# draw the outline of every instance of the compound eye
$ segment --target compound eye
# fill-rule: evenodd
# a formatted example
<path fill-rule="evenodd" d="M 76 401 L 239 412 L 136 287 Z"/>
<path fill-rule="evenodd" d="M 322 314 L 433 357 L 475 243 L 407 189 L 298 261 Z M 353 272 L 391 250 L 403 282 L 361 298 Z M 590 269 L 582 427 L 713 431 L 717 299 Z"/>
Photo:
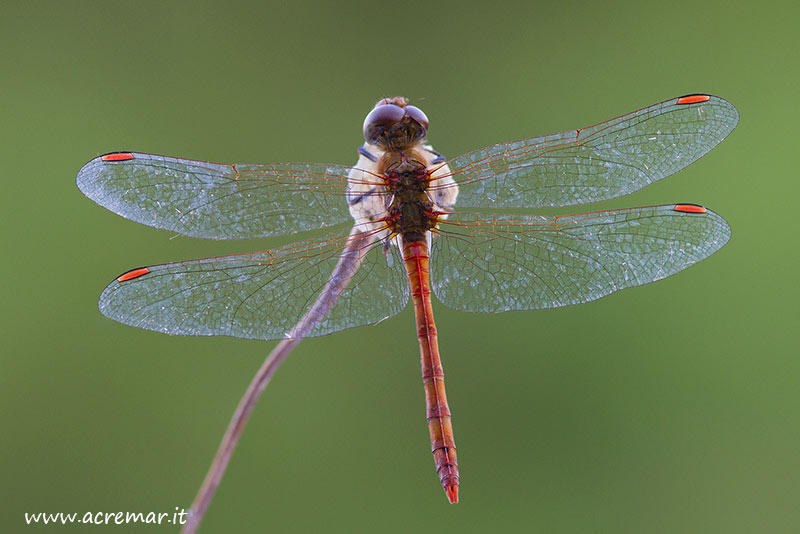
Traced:
<path fill-rule="evenodd" d="M 404 109 L 407 116 L 408 116 L 422 126 L 426 131 L 429 126 L 429 122 L 427 116 L 418 108 L 414 106 L 406 106 Z"/>
<path fill-rule="evenodd" d="M 403 117 L 405 113 L 404 109 L 393 104 L 382 104 L 375 107 L 367 116 L 364 121 L 363 130 L 365 140 L 371 143 L 375 142 L 383 131 L 399 122 Z"/>

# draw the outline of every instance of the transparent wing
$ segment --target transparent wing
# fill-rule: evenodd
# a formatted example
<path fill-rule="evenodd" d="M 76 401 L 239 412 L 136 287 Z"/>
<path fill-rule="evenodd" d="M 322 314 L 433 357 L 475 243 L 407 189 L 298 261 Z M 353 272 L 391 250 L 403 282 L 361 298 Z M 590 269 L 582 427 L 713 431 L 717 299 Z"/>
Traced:
<path fill-rule="evenodd" d="M 91 160 L 78 172 L 77 185 L 86 196 L 102 206 L 122 216 L 140 223 L 194 237 L 214 239 L 238 239 L 285 235 L 307 230 L 317 229 L 351 221 L 345 197 L 349 166 L 320 164 L 221 164 L 139 153 L 112 153 Z"/>
<path fill-rule="evenodd" d="M 314 240 L 308 240 L 261 252 L 156 265 L 133 270 L 121 275 L 104 290 L 98 303 L 103 314 L 124 324 L 175 335 L 217 335 L 266 340 L 284 338 L 313 305 L 333 272 L 348 238 L 347 231 L 338 231 Z M 319 336 L 348 328 L 376 323 L 401 311 L 407 303 L 409 291 L 402 260 L 393 246 L 390 258 L 385 257 L 378 242 L 371 241 L 361 266 L 327 315 L 303 337 Z"/>
<path fill-rule="evenodd" d="M 433 239 L 431 261 L 431 283 L 436 296 L 447 306 L 464 311 L 481 312 L 545 309 L 591 301 L 621 289 L 651 282 L 674 274 L 713 254 L 730 239 L 730 228 L 721 216 L 699 206 L 688 204 L 672 204 L 554 217 L 515 215 L 457 213 L 441 223 L 441 234 Z"/>
<path fill-rule="evenodd" d="M 738 121 L 738 113 L 734 106 L 722 98 L 706 95 L 691 95 L 669 100 L 590 127 L 542 137 L 495 145 L 465 154 L 450 161 L 449 165 L 460 190 L 456 205 L 460 208 L 535 208 L 576 205 L 606 200 L 631 193 L 684 168 L 718 145 L 735 127 Z"/>

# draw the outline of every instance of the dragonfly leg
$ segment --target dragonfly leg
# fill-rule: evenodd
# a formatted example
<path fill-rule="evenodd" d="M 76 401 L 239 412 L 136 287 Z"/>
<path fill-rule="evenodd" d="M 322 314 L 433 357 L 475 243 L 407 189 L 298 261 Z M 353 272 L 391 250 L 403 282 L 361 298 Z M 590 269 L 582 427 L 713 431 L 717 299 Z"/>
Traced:
<path fill-rule="evenodd" d="M 351 196 L 348 192 L 348 199 L 347 197 L 348 204 L 352 206 L 358 204 L 374 193 L 376 190 L 375 188 L 371 188 L 371 189 L 361 194 L 356 196 Z"/>
<path fill-rule="evenodd" d="M 377 162 L 378 158 L 370 152 L 363 146 L 359 146 L 358 150 L 357 148 L 358 153 L 373 162 Z"/>
<path fill-rule="evenodd" d="M 431 148 L 426 146 L 425 149 L 428 152 L 436 156 L 433 160 L 431 160 L 430 164 L 437 164 L 442 163 L 446 161 L 446 158 L 442 154 L 435 150 Z"/>

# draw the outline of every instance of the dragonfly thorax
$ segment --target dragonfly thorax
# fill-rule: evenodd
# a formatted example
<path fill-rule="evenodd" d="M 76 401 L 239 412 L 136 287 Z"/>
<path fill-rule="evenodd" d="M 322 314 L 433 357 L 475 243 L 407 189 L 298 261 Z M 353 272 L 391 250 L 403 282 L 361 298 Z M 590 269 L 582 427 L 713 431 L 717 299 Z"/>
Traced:
<path fill-rule="evenodd" d="M 437 221 L 436 211 L 433 203 L 427 191 L 431 181 L 430 171 L 422 160 L 422 156 L 412 151 L 399 151 L 395 152 L 387 152 L 381 162 L 385 164 L 385 169 L 383 173 L 389 200 L 386 219 L 391 235 L 399 235 L 411 232 L 423 234 L 436 227 Z"/>
<path fill-rule="evenodd" d="M 433 204 L 429 201 L 423 200 L 418 197 L 407 200 L 401 200 L 402 196 L 396 196 L 395 200 L 388 210 L 388 215 L 386 219 L 386 223 L 392 236 L 402 235 L 410 233 L 420 234 L 424 235 L 427 231 L 435 229 L 438 223 L 438 212 L 435 211 Z"/>
<path fill-rule="evenodd" d="M 362 148 L 362 155 L 348 178 L 348 200 L 350 212 L 358 226 L 375 233 L 376 239 L 386 241 L 405 232 L 414 231 L 425 232 L 435 228 L 438 223 L 454 205 L 459 188 L 452 178 L 449 167 L 443 163 L 433 163 L 438 154 L 429 146 L 421 144 L 398 151 L 385 151 L 375 144 L 365 143 Z M 364 152 L 370 154 L 372 158 L 365 156 Z"/>
<path fill-rule="evenodd" d="M 388 190 L 393 193 L 402 193 L 408 191 L 423 192 L 428 189 L 431 179 L 430 173 L 423 158 L 413 151 L 400 151 L 396 152 L 386 152 L 379 164 L 379 169 L 383 168 L 382 174 Z"/>

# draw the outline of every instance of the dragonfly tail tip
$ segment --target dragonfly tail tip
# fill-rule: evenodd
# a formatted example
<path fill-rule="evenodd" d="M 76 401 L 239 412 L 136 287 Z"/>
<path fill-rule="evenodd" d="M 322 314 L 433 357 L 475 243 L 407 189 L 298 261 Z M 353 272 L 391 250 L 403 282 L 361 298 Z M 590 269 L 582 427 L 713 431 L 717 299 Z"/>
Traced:
<path fill-rule="evenodd" d="M 450 503 L 453 504 L 458 503 L 458 486 L 454 484 L 451 484 L 447 486 L 446 485 L 445 490 Z"/>

